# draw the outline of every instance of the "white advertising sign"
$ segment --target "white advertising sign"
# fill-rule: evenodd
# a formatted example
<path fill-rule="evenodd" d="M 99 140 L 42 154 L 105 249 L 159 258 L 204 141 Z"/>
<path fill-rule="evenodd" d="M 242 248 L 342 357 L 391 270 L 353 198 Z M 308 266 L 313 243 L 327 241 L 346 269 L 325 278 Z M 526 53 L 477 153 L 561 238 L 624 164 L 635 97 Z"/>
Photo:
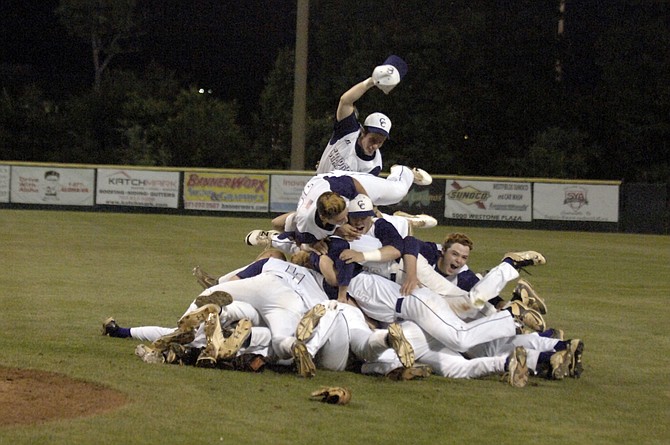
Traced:
<path fill-rule="evenodd" d="M 179 172 L 167 172 L 119 169 L 98 169 L 96 196 L 96 204 L 111 205 L 169 208 L 177 208 L 179 197 Z"/>
<path fill-rule="evenodd" d="M 589 221 L 604 222 L 618 222 L 619 196 L 619 185 L 560 184 L 534 183 L 533 218 L 541 220 Z"/>
<path fill-rule="evenodd" d="M 70 205 L 93 206 L 94 179 L 94 169 L 87 169 L 48 167 L 35 167 L 13 166 L 11 172 L 11 202 L 16 203 L 60 205 Z"/>
<path fill-rule="evenodd" d="M 532 196 L 530 183 L 508 182 L 474 181 L 448 179 L 446 183 L 445 198 L 445 217 L 453 219 L 485 220 L 494 221 L 520 221 L 524 222 L 531 221 L 531 214 Z"/>
<path fill-rule="evenodd" d="M 10 166 L 4 165 L 0 165 L 0 202 L 5 203 L 9 202 L 10 178 Z"/>
<path fill-rule="evenodd" d="M 311 176 L 272 175 L 271 180 L 270 211 L 275 212 L 290 212 L 295 210 L 299 199 L 305 185 L 311 178 Z"/>

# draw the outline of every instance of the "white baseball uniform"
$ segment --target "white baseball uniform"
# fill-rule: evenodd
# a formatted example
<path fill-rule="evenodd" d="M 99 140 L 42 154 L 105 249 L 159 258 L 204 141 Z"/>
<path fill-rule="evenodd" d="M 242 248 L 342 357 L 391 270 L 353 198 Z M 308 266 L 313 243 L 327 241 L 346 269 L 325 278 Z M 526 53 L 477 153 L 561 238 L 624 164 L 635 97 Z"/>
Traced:
<path fill-rule="evenodd" d="M 260 266 L 260 271 L 256 270 L 250 271 L 253 275 L 238 280 L 221 283 L 203 291 L 200 295 L 208 295 L 216 291 L 225 291 L 232 295 L 234 300 L 249 303 L 258 311 L 270 330 L 272 337 L 272 350 L 278 359 L 287 359 L 292 357 L 291 349 L 295 341 L 295 329 L 305 312 L 319 302 L 326 301 L 327 297 L 319 285 L 316 272 L 297 265 L 273 258 L 258 261 L 237 276 L 243 277 L 246 270 Z"/>
<path fill-rule="evenodd" d="M 319 162 L 317 169 L 317 174 L 325 173 L 337 170 L 369 173 L 378 176 L 382 168 L 382 157 L 380 151 L 376 149 L 374 155 L 366 155 L 358 141 L 361 131 L 360 123 L 356 119 L 355 113 L 352 114 L 341 121 L 335 123 L 333 134 L 326 147 Z"/>
<path fill-rule="evenodd" d="M 541 352 L 553 352 L 555 347 L 559 340 L 551 338 L 542 337 L 535 333 L 502 338 L 475 346 L 466 352 L 467 358 L 462 354 L 447 348 L 413 322 L 403 320 L 401 324 L 405 337 L 414 349 L 416 362 L 430 366 L 436 375 L 453 378 L 477 378 L 493 374 L 500 374 L 505 372 L 505 364 L 508 357 L 517 346 L 523 346 L 527 353 L 527 364 L 530 370 L 536 370 L 539 356 Z M 363 365 L 363 372 L 383 375 L 401 365 L 397 357 L 393 354 L 386 352 L 376 361 L 371 361 Z"/>
<path fill-rule="evenodd" d="M 297 241 L 307 243 L 311 243 L 325 238 L 333 234 L 337 227 L 333 225 L 324 225 L 317 214 L 317 201 L 323 193 L 331 191 L 337 193 L 343 197 L 347 203 L 358 194 L 352 179 L 357 180 L 375 205 L 391 205 L 399 202 L 405 197 L 414 181 L 414 175 L 409 167 L 397 165 L 391 168 L 391 172 L 385 179 L 370 174 L 354 172 L 338 171 L 317 175 L 305 185 L 295 213 L 286 220 L 286 231 L 295 232 Z"/>
<path fill-rule="evenodd" d="M 413 321 L 444 345 L 457 352 L 463 352 L 478 344 L 484 343 L 498 338 L 516 335 L 516 322 L 507 310 L 470 322 L 465 322 L 455 314 L 443 297 L 427 288 L 417 288 L 406 296 L 400 296 L 400 285 L 385 278 L 368 272 L 363 272 L 351 279 L 348 289 L 349 294 L 354 298 L 362 311 L 370 317 L 381 322 L 390 323 L 400 319 Z"/>

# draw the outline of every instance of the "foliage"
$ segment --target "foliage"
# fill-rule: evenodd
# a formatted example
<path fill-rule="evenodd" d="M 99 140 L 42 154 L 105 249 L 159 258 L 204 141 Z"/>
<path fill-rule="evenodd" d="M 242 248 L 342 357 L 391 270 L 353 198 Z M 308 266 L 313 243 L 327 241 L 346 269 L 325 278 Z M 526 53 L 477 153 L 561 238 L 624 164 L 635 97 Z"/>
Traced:
<path fill-rule="evenodd" d="M 94 69 L 94 89 L 99 90 L 101 86 L 102 76 L 112 59 L 116 56 L 133 50 L 133 39 L 138 36 L 139 17 L 135 14 L 136 0 L 60 0 L 56 13 L 69 33 L 91 44 L 91 52 Z"/>
<path fill-rule="evenodd" d="M 552 176 L 589 179 L 623 179 L 627 181 L 670 182 L 670 46 L 669 7 L 663 2 L 614 1 L 597 7 L 567 3 L 565 34 L 557 36 L 558 3 L 522 0 L 515 2 L 391 2 L 382 9 L 375 4 L 350 0 L 312 0 L 310 9 L 307 123 L 305 169 L 312 170 L 330 136 L 338 97 L 352 85 L 368 77 L 374 67 L 391 54 L 398 54 L 409 63 L 409 72 L 401 84 L 388 95 L 374 88 L 356 103 L 361 117 L 378 110 L 388 114 L 393 122 L 392 138 L 383 149 L 385 169 L 394 163 L 417 164 L 437 174 Z M 288 47 L 281 50 L 266 77 L 250 127 L 238 126 L 239 105 L 194 93 L 184 81 L 158 67 L 109 69 L 107 64 L 114 56 L 131 49 L 142 28 L 134 0 L 61 0 L 57 12 L 64 26 L 77 38 L 91 39 L 105 57 L 97 66 L 107 74 L 96 79 L 96 94 L 74 90 L 66 100 L 47 97 L 38 88 L 25 85 L 23 90 L 12 87 L 4 91 L 0 120 L 0 156 L 5 159 L 74 162 L 113 162 L 156 165 L 231 167 L 286 168 L 290 165 L 293 76 L 293 53 Z M 558 60 L 563 70 L 559 79 L 555 69 Z M 143 5 L 143 13 L 150 13 L 151 5 Z"/>

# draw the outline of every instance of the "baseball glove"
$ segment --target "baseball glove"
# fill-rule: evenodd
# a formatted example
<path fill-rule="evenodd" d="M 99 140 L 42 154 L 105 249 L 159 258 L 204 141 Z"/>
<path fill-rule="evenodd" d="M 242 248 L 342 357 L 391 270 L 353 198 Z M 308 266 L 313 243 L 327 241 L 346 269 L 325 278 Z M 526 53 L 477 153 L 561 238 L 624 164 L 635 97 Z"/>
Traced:
<path fill-rule="evenodd" d="M 347 404 L 351 399 L 351 393 L 349 389 L 342 387 L 322 387 L 321 389 L 316 391 L 312 392 L 311 397 L 314 398 L 321 398 L 321 402 L 332 404 L 336 404 L 343 405 Z"/>

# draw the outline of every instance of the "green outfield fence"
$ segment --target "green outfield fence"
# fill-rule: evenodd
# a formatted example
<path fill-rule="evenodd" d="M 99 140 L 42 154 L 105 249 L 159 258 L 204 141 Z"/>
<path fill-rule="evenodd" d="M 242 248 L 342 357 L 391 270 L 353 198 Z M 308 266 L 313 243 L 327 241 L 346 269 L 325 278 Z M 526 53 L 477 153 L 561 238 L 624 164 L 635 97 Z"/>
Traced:
<path fill-rule="evenodd" d="M 305 182 L 314 172 L 298 171 L 181 168 L 105 165 L 35 163 L 0 161 L 0 209 L 42 209 L 107 212 L 157 213 L 220 216 L 272 217 L 291 209 L 301 190 L 300 181 Z M 413 187 L 407 197 L 397 205 L 381 208 L 383 212 L 391 213 L 400 210 L 410 213 L 425 213 L 434 216 L 443 225 L 524 229 L 562 230 L 670 234 L 670 184 L 628 183 L 621 181 L 563 180 L 544 178 L 519 178 L 434 175 L 434 182 L 428 187 Z M 61 196 L 80 195 L 80 202 L 73 203 L 59 197 L 58 190 L 44 191 L 54 179 L 65 183 L 58 184 Z M 549 210 L 539 210 L 552 195 L 542 190 L 552 191 L 558 201 Z M 134 182 L 145 184 L 137 187 L 130 185 L 134 175 L 143 175 Z M 146 202 L 126 203 L 132 193 L 132 199 L 143 198 Z M 77 179 L 63 179 L 74 173 L 85 175 Z M 191 186 L 194 177 L 198 177 L 201 183 Z M 608 190 L 604 198 L 598 194 L 601 189 Z M 580 199 L 568 198 L 569 193 Z M 453 205 L 461 209 L 454 212 Z"/>

